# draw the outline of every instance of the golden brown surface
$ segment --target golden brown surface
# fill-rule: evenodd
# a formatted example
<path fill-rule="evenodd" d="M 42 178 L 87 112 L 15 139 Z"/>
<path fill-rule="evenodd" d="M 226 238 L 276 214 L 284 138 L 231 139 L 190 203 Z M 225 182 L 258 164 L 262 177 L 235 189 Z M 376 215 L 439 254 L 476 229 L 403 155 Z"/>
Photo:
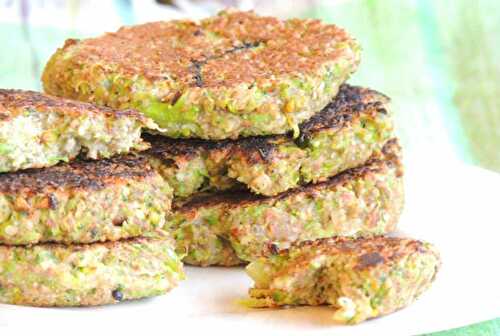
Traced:
<path fill-rule="evenodd" d="M 365 270 L 376 266 L 380 264 L 389 264 L 395 262 L 400 258 L 405 257 L 414 253 L 438 253 L 434 250 L 429 250 L 427 243 L 417 240 L 396 237 L 378 236 L 367 238 L 362 237 L 356 238 L 338 236 L 338 237 L 325 238 L 312 241 L 306 241 L 295 244 L 288 249 L 284 249 L 276 252 L 275 254 L 285 256 L 296 253 L 299 257 L 304 259 L 305 264 L 301 264 L 300 260 L 296 259 L 293 267 L 299 269 L 305 267 L 310 263 L 311 255 L 323 255 L 327 256 L 346 255 L 354 255 L 358 259 L 352 269 L 358 271 Z M 300 256 L 298 251 L 311 251 Z"/>
<path fill-rule="evenodd" d="M 206 87 L 233 86 L 239 83 L 258 81 L 286 74 L 308 72 L 320 66 L 325 62 L 335 60 L 340 52 L 335 46 L 351 39 L 345 31 L 333 25 L 326 25 L 317 20 L 302 20 L 296 19 L 284 21 L 271 17 L 262 17 L 250 12 L 235 12 L 221 15 L 200 22 L 186 21 L 156 22 L 130 27 L 124 27 L 115 33 L 109 33 L 104 36 L 79 42 L 71 40 L 66 43 L 64 49 L 78 42 L 78 53 L 74 61 L 86 62 L 91 61 L 115 64 L 125 73 L 134 74 L 139 73 L 150 79 L 164 79 L 166 73 L 183 86 L 202 86 Z M 201 75 L 203 85 L 198 85 L 195 74 L 199 70 Z M 257 52 L 259 46 L 266 46 Z"/>

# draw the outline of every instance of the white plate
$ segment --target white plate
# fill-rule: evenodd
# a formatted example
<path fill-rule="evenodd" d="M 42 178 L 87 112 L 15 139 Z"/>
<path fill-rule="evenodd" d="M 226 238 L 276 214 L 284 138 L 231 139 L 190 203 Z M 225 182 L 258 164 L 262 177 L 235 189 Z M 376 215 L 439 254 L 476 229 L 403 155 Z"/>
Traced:
<path fill-rule="evenodd" d="M 36 335 L 69 333 L 73 335 L 87 333 L 91 329 L 114 334 L 144 334 L 153 330 L 157 333 L 168 335 L 182 334 L 253 335 L 305 335 L 321 334 L 338 335 L 411 335 L 457 327 L 493 318 L 500 317 L 500 247 L 500 225 L 499 214 L 500 175 L 481 169 L 457 164 L 439 165 L 435 162 L 431 165 L 409 163 L 406 176 L 407 188 L 407 205 L 400 225 L 402 234 L 427 240 L 437 245 L 442 254 L 443 267 L 434 284 L 415 304 L 394 314 L 353 326 L 342 326 L 334 324 L 330 319 L 332 311 L 327 307 L 316 308 L 310 307 L 274 310 L 251 310 L 238 305 L 237 300 L 246 296 L 246 292 L 251 283 L 241 268 L 187 268 L 188 279 L 168 295 L 156 298 L 106 307 L 69 309 L 46 309 L 0 305 L 0 335 L 11 335 L 2 329 L 15 330 L 17 335 L 23 329 L 32 330 Z"/>

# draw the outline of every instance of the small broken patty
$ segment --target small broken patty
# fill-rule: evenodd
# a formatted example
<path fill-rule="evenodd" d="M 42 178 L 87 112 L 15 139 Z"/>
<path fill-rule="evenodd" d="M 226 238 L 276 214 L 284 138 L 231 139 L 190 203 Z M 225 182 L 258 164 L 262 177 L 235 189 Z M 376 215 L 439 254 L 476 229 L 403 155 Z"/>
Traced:
<path fill-rule="evenodd" d="M 47 167 L 52 166 L 62 161 L 66 162 L 81 154 L 90 159 L 108 158 L 115 155 L 148 149 L 148 144 L 141 139 L 141 130 L 145 127 L 156 129 L 156 123 L 134 110 L 117 110 L 55 97 L 31 91 L 11 90 L 0 89 L 0 172 L 10 172 L 22 169 Z"/>
<path fill-rule="evenodd" d="M 344 31 L 336 26 L 315 20 L 290 19 L 285 21 L 270 17 L 259 16 L 252 12 L 223 11 L 217 15 L 197 22 L 187 20 L 181 21 L 155 22 L 123 28 L 96 38 L 80 40 L 68 40 L 51 58 L 45 68 L 42 79 L 45 91 L 51 94 L 118 108 L 136 108 L 156 121 L 161 127 L 160 133 L 172 138 L 196 138 L 217 140 L 275 134 L 284 134 L 292 130 L 296 132 L 298 125 L 318 112 L 337 94 L 339 86 L 357 69 L 360 57 L 360 48 L 357 42 Z"/>
<path fill-rule="evenodd" d="M 186 197 L 201 191 L 226 189 L 234 186 L 238 182 L 250 188 L 252 192 L 268 196 L 272 196 L 301 185 L 323 181 L 347 169 L 361 165 L 373 154 L 380 151 L 383 146 L 393 135 L 392 118 L 388 110 L 389 98 L 375 91 L 355 86 L 343 85 L 337 97 L 318 114 L 300 125 L 300 137 L 296 139 L 291 135 L 243 138 L 239 140 L 227 140 L 215 142 L 200 140 L 180 140 L 170 139 L 160 136 L 145 136 L 145 140 L 152 144 L 152 148 L 144 153 L 151 159 L 153 165 L 173 187 L 175 196 Z"/>
<path fill-rule="evenodd" d="M 372 158 L 362 166 L 348 170 L 326 181 L 299 187 L 273 197 L 266 197 L 253 194 L 247 191 L 232 191 L 209 193 L 175 201 L 168 226 L 177 242 L 177 251 L 186 254 L 184 261 L 190 264 L 203 266 L 214 265 L 230 266 L 250 261 L 263 255 L 269 255 L 289 246 L 295 242 L 333 236 L 362 236 L 387 233 L 395 230 L 404 202 L 402 171 L 399 146 L 395 140 L 387 143 L 381 155 Z"/>
<path fill-rule="evenodd" d="M 247 266 L 247 272 L 254 281 L 254 286 L 249 292 L 250 298 L 246 302 L 251 307 L 269 307 L 297 305 L 330 305 L 335 309 L 333 320 L 343 323 L 358 323 L 371 318 L 391 313 L 412 303 L 432 284 L 440 266 L 440 256 L 435 247 L 428 243 L 410 239 L 378 236 L 356 239 L 344 237 L 328 238 L 299 243 L 268 258 L 259 258 Z"/>
<path fill-rule="evenodd" d="M 164 237 L 160 239 L 135 238 L 116 242 L 96 243 L 85 245 L 42 244 L 31 246 L 10 246 L 0 245 L 0 303 L 36 306 L 92 306 L 117 303 L 121 301 L 136 299 L 164 294 L 177 285 L 184 277 L 181 260 L 175 254 L 172 241 Z"/>
<path fill-rule="evenodd" d="M 0 243 L 17 245 L 47 242 L 78 243 L 86 243 L 127 238 L 140 236 L 162 228 L 165 224 L 165 216 L 171 210 L 172 190 L 168 184 L 149 164 L 145 158 L 131 155 L 96 161 L 88 161 L 80 160 L 43 169 L 31 169 L 12 173 L 0 174 Z"/>

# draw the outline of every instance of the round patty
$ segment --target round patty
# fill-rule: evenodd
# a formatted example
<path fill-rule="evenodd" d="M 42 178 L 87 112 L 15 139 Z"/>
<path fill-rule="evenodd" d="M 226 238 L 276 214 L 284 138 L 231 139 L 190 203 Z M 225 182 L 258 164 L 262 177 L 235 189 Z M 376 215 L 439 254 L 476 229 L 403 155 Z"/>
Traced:
<path fill-rule="evenodd" d="M 145 150 L 149 145 L 141 140 L 141 131 L 143 127 L 156 128 L 155 123 L 138 112 L 133 110 L 126 110 L 120 111 L 109 108 L 54 97 L 31 91 L 11 90 L 0 89 L 0 173 L 30 168 L 39 168 L 52 166 L 62 161 L 66 162 L 73 159 L 79 154 L 91 159 L 108 158 L 115 155 L 127 153 L 134 150 Z"/>
<path fill-rule="evenodd" d="M 122 28 L 115 33 L 109 33 L 97 38 L 81 40 L 69 40 L 52 57 L 46 67 L 42 78 L 45 91 L 52 94 L 120 108 L 134 107 L 153 119 L 161 126 L 161 133 L 172 138 L 232 139 L 242 136 L 281 134 L 294 130 L 297 136 L 299 123 L 308 119 L 323 108 L 337 93 L 339 86 L 358 68 L 360 47 L 343 29 L 314 20 L 291 19 L 284 21 L 270 17 L 262 17 L 250 12 L 223 11 L 216 16 L 198 22 L 188 21 L 156 22 Z"/>
<path fill-rule="evenodd" d="M 126 156 L 96 161 L 75 161 L 69 164 L 63 164 L 43 169 L 33 169 L 12 173 L 0 174 L 0 244 L 31 244 L 43 242 L 84 243 L 120 239 L 140 236 L 164 227 L 166 214 L 170 211 L 172 192 L 167 182 L 153 169 L 143 157 Z"/>
<path fill-rule="evenodd" d="M 429 287 L 435 278 L 441 263 L 439 254 L 435 247 L 428 243 L 410 239 L 379 236 L 375 237 L 354 239 L 345 237 L 329 238 L 297 244 L 268 258 L 260 258 L 248 265 L 247 272 L 256 283 L 249 293 L 251 298 L 247 302 L 252 307 L 269 307 L 297 305 L 331 305 L 335 310 L 333 317 L 335 321 L 346 323 L 358 323 L 364 320 L 391 313 L 412 303 Z"/>
<path fill-rule="evenodd" d="M 175 253 L 170 239 L 155 239 L 138 238 L 116 242 L 97 243 L 86 245 L 43 244 L 26 247 L 0 246 L 0 302 L 11 304 L 38 306 L 90 306 L 107 304 L 164 294 L 177 285 L 184 277 L 182 264 Z"/>

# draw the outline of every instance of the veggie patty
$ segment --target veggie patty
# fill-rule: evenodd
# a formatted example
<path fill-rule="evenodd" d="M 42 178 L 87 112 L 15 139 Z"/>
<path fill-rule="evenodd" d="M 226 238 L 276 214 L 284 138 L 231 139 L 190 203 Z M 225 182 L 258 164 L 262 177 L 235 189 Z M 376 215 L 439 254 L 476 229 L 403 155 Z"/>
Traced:
<path fill-rule="evenodd" d="M 120 111 L 98 106 L 54 97 L 31 91 L 11 90 L 0 89 L 0 172 L 10 172 L 22 169 L 49 167 L 61 162 L 68 162 L 80 154 L 90 159 L 108 158 L 112 156 L 147 149 L 149 145 L 141 139 L 141 131 L 143 127 L 157 128 L 156 123 L 133 110 Z"/>
<path fill-rule="evenodd" d="M 121 301 L 136 299 L 164 294 L 177 285 L 184 277 L 181 261 L 174 251 L 173 244 L 169 239 L 156 239 L 137 238 L 115 242 L 97 243 L 85 245 L 42 244 L 31 246 L 10 246 L 0 245 L 0 303 L 36 306 L 91 306 L 117 303 Z"/>
<path fill-rule="evenodd" d="M 255 283 L 253 288 L 249 290 L 250 299 L 246 300 L 247 304 L 253 307 L 269 307 L 297 305 L 330 305 L 334 308 L 333 319 L 338 322 L 354 324 L 375 317 L 388 314 L 404 307 L 415 301 L 424 291 L 428 289 L 435 278 L 441 263 L 439 254 L 432 244 L 410 239 L 379 236 L 375 237 L 354 239 L 345 237 L 328 238 L 301 243 L 268 258 L 259 258 L 247 266 L 247 272 Z"/>
<path fill-rule="evenodd" d="M 164 227 L 166 214 L 170 211 L 172 192 L 167 182 L 153 169 L 144 157 L 124 156 L 97 161 L 77 161 L 43 169 L 33 169 L 4 174 L 0 174 L 0 244 L 31 244 L 43 242 L 86 243 L 136 237 Z"/>
<path fill-rule="evenodd" d="M 197 138 L 218 140 L 222 139 L 287 133 L 292 130 L 298 135 L 298 125 L 320 111 L 337 94 L 339 86 L 356 70 L 360 59 L 360 48 L 357 42 L 344 31 L 336 26 L 315 20 L 292 19 L 283 21 L 276 18 L 259 16 L 252 12 L 223 11 L 216 16 L 197 22 L 187 20 L 181 21 L 155 22 L 123 28 L 96 38 L 80 40 L 68 40 L 49 60 L 42 77 L 44 89 L 47 93 L 118 108 L 136 108 L 158 123 L 162 134 L 172 138 Z"/>

